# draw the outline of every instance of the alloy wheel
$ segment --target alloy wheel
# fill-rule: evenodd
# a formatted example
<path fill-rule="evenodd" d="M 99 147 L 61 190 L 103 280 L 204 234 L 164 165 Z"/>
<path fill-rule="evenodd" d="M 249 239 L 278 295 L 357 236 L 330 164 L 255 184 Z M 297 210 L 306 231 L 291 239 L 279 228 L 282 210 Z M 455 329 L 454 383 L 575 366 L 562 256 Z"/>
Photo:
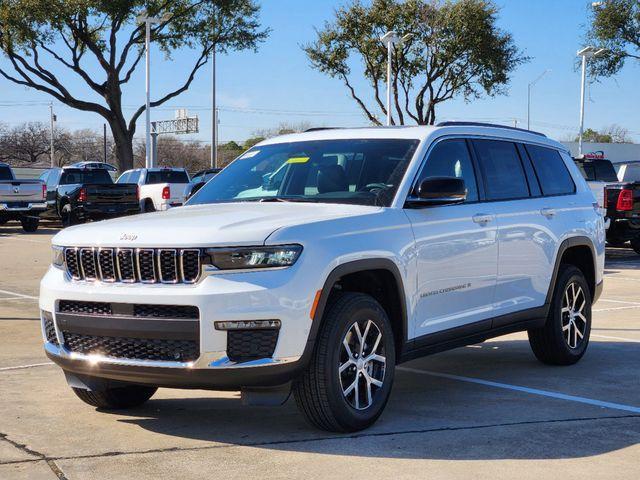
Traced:
<path fill-rule="evenodd" d="M 343 396 L 351 406 L 357 410 L 365 410 L 371 406 L 379 390 L 383 387 L 385 375 L 386 363 L 382 332 L 373 320 L 366 320 L 361 322 L 354 322 L 347 331 L 342 341 L 338 370 Z"/>
<path fill-rule="evenodd" d="M 563 298 L 561 314 L 563 335 L 569 348 L 574 349 L 578 347 L 583 341 L 587 327 L 587 319 L 585 315 L 585 309 L 587 301 L 585 294 L 581 286 L 577 282 L 572 282 L 566 287 Z"/>

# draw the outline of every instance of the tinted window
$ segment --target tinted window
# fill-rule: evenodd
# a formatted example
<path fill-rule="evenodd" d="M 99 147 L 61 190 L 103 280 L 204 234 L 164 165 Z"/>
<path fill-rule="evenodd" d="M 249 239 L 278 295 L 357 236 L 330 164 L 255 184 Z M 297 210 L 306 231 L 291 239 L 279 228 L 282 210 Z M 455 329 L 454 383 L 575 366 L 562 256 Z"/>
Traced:
<path fill-rule="evenodd" d="M 118 178 L 116 183 L 120 184 L 124 184 L 129 183 L 129 180 L 132 172 L 125 172 Z"/>
<path fill-rule="evenodd" d="M 474 140 L 473 142 L 484 173 L 486 194 L 489 200 L 502 200 L 524 198 L 529 196 L 529 189 L 524 170 L 515 144 L 505 141 L 483 140 Z"/>
<path fill-rule="evenodd" d="M 543 147 L 531 145 L 526 145 L 525 147 L 531 159 L 542 190 L 543 195 L 553 195 L 573 193 L 575 189 L 574 183 L 559 152 L 555 150 Z"/>
<path fill-rule="evenodd" d="M 635 182 L 640 181 L 640 164 L 627 164 L 624 170 L 624 175 L 621 179 L 620 171 L 618 176 L 620 181 L 629 182 Z"/>
<path fill-rule="evenodd" d="M 618 181 L 616 173 L 614 168 L 611 162 L 607 160 L 596 160 L 593 161 L 595 172 L 595 176 L 597 180 L 605 182 L 616 182 Z"/>
<path fill-rule="evenodd" d="M 162 170 L 164 171 L 151 171 L 147 172 L 146 179 L 146 184 L 173 183 L 189 183 L 188 174 L 184 171 Z"/>
<path fill-rule="evenodd" d="M 189 200 L 189 204 L 225 202 L 277 200 L 334 203 L 348 203 L 389 206 L 419 142 L 407 139 L 344 139 L 280 143 L 256 147 L 246 152 L 213 178 Z"/>
<path fill-rule="evenodd" d="M 13 180 L 13 177 L 10 168 L 5 166 L 0 166 L 0 181 Z"/>
<path fill-rule="evenodd" d="M 455 177 L 464 179 L 467 192 L 467 201 L 478 201 L 478 192 L 475 174 L 471 158 L 465 140 L 451 140 L 438 143 L 430 153 L 424 168 L 420 175 L 418 184 L 428 177 Z"/>
<path fill-rule="evenodd" d="M 130 173 L 130 176 L 128 180 L 128 183 L 133 183 L 137 184 L 140 178 L 142 172 L 139 170 L 135 170 Z"/>
<path fill-rule="evenodd" d="M 113 182 L 108 172 L 102 169 L 64 169 L 60 183 L 63 185 L 70 184 L 112 184 Z"/>

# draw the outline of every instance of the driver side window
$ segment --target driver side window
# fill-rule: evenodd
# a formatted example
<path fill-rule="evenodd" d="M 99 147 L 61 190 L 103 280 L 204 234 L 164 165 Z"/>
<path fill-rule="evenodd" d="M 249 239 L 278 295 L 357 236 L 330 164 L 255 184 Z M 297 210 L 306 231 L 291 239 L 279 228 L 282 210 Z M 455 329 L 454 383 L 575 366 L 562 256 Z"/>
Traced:
<path fill-rule="evenodd" d="M 473 202 L 478 201 L 478 192 L 475 173 L 467 145 L 465 140 L 461 139 L 447 140 L 438 143 L 431 152 L 419 176 L 418 185 L 428 177 L 454 177 L 463 179 L 467 190 L 467 197 L 466 202 Z"/>

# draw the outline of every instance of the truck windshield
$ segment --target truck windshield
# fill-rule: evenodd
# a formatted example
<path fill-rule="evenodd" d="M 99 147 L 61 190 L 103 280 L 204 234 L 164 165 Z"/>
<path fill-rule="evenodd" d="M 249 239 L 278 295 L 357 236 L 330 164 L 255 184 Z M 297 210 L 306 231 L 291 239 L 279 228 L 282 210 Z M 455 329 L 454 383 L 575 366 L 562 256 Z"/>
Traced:
<path fill-rule="evenodd" d="M 148 171 L 146 177 L 146 184 L 174 183 L 179 184 L 184 184 L 189 183 L 188 174 L 184 171 L 167 170 L 163 171 Z"/>
<path fill-rule="evenodd" d="M 61 185 L 74 184 L 112 184 L 113 182 L 111 177 L 107 171 L 102 169 L 64 169 L 60 182 Z"/>
<path fill-rule="evenodd" d="M 282 143 L 255 147 L 246 152 L 211 180 L 188 201 L 187 205 L 227 202 L 254 201 L 295 201 L 389 206 L 420 141 L 411 139 L 343 139 Z"/>
<path fill-rule="evenodd" d="M 591 181 L 613 182 L 617 182 L 618 180 L 615 169 L 609 160 L 591 160 L 593 161 L 578 162 L 577 164 L 586 180 Z"/>
<path fill-rule="evenodd" d="M 12 173 L 10 168 L 5 166 L 0 166 L 0 181 L 13 180 L 13 178 Z"/>

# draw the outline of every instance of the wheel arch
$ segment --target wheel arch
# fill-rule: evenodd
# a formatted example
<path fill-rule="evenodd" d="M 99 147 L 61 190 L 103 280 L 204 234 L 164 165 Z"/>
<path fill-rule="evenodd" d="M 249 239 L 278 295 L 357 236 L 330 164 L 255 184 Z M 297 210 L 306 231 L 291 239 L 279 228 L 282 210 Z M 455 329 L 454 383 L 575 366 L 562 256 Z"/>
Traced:
<path fill-rule="evenodd" d="M 580 269 L 584 274 L 591 293 L 592 301 L 594 304 L 599 295 L 598 285 L 596 283 L 597 257 L 595 247 L 593 243 L 589 237 L 581 236 L 575 236 L 565 239 L 559 246 L 555 261 L 554 268 L 546 299 L 547 305 L 551 302 L 560 267 L 564 263 L 573 265 Z"/>

